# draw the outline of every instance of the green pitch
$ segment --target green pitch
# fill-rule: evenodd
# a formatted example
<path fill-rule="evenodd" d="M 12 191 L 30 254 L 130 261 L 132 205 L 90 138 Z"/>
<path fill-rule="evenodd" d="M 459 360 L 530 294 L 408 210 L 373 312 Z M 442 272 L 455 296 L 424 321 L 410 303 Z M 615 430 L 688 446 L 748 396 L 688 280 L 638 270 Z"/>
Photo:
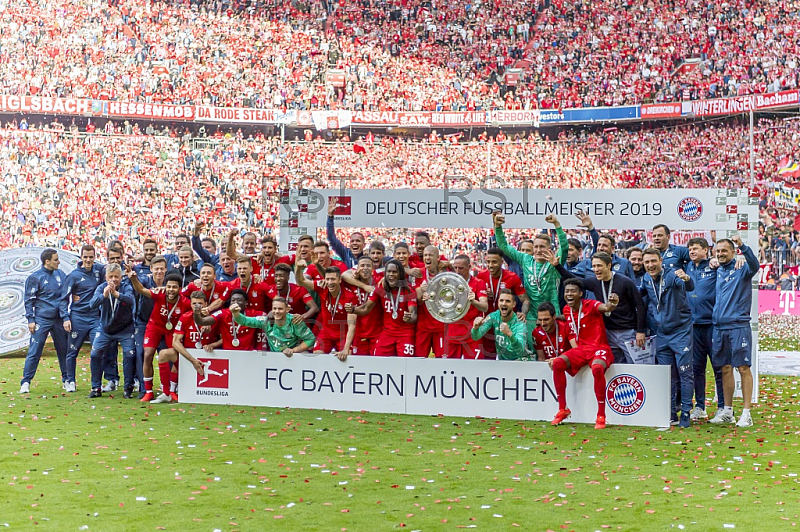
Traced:
<path fill-rule="evenodd" d="M 755 426 L 747 429 L 698 424 L 691 428 L 666 430 L 614 427 L 596 432 L 591 425 L 568 424 L 555 428 L 546 423 L 466 418 L 447 418 L 265 408 L 176 405 L 151 405 L 123 399 L 121 393 L 88 400 L 88 360 L 79 360 L 77 394 L 64 395 L 52 349 L 42 361 L 29 397 L 18 394 L 23 358 L 0 359 L 3 429 L 0 433 L 0 530 L 116 531 L 147 530 L 215 531 L 310 530 L 338 531 L 419 530 L 602 530 L 786 530 L 800 522 L 800 420 L 796 378 L 761 377 L 761 400 L 754 410 Z"/>

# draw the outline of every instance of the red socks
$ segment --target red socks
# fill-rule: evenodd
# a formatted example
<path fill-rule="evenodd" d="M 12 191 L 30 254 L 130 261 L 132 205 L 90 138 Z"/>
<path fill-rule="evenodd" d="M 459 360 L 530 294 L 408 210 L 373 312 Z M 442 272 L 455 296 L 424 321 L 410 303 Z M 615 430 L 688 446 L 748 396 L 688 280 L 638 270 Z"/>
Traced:
<path fill-rule="evenodd" d="M 144 383 L 145 391 L 148 392 L 152 392 L 153 388 L 153 378 L 148 378 L 144 377 Z"/>
<path fill-rule="evenodd" d="M 177 365 L 174 367 L 175 371 L 170 372 L 170 392 L 174 392 L 177 390 L 178 378 Z"/>
<path fill-rule="evenodd" d="M 552 367 L 553 371 L 553 378 L 559 405 L 559 409 L 562 410 L 566 409 L 566 383 L 567 385 L 566 375 L 567 365 L 563 358 L 558 357 L 554 359 Z"/>
<path fill-rule="evenodd" d="M 160 380 L 163 394 L 169 394 L 170 370 L 170 365 L 168 361 L 164 363 L 160 363 L 158 364 Z"/>
<path fill-rule="evenodd" d="M 599 364 L 593 364 L 591 367 L 592 374 L 594 379 L 594 389 L 598 404 L 598 416 L 605 416 L 605 393 L 606 389 L 605 368 Z"/>

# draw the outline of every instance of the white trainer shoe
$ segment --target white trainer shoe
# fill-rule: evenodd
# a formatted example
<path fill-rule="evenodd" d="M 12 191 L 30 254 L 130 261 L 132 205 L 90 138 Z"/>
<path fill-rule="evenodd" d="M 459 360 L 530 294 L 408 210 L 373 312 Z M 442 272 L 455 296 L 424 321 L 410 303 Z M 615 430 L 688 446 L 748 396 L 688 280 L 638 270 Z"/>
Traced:
<path fill-rule="evenodd" d="M 169 403 L 173 402 L 172 401 L 172 399 L 168 394 L 162 393 L 155 399 L 149 402 L 152 404 Z"/>
<path fill-rule="evenodd" d="M 76 383 L 74 382 L 66 382 L 65 385 L 65 391 L 68 393 L 76 392 Z"/>
<path fill-rule="evenodd" d="M 746 414 L 741 415 L 737 423 L 736 424 L 737 427 L 748 427 L 753 426 L 753 421 L 751 416 L 749 412 Z"/>
<path fill-rule="evenodd" d="M 118 385 L 118 381 L 116 380 L 112 380 L 107 382 L 106 387 L 105 385 L 102 389 L 103 392 L 111 392 L 117 389 Z"/>
<path fill-rule="evenodd" d="M 729 423 L 733 423 L 736 421 L 732 413 L 725 412 L 725 409 L 718 409 L 715 414 L 715 415 L 710 421 L 711 423 L 716 424 Z"/>
<path fill-rule="evenodd" d="M 698 407 L 694 407 L 690 414 L 690 420 L 694 421 L 702 419 L 708 419 L 708 415 L 705 409 L 702 409 Z"/>
<path fill-rule="evenodd" d="M 30 383 L 26 382 L 22 384 L 20 388 L 20 394 L 25 394 L 30 393 Z"/>

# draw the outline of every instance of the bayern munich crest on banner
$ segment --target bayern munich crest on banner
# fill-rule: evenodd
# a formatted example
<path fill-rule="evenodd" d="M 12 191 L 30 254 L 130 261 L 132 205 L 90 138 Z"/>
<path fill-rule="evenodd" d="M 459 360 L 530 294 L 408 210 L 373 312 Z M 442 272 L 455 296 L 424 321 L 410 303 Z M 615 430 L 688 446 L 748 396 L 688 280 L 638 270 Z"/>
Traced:
<path fill-rule="evenodd" d="M 606 401 L 607 405 L 610 409 L 618 414 L 626 416 L 634 414 L 640 410 L 644 404 L 646 397 L 645 388 L 641 380 L 634 376 L 629 374 L 622 374 L 614 377 L 607 383 L 606 392 Z"/>
<path fill-rule="evenodd" d="M 696 221 L 703 215 L 703 207 L 702 203 L 698 198 L 692 197 L 687 197 L 680 201 L 677 208 L 678 214 L 681 219 L 690 222 Z"/>

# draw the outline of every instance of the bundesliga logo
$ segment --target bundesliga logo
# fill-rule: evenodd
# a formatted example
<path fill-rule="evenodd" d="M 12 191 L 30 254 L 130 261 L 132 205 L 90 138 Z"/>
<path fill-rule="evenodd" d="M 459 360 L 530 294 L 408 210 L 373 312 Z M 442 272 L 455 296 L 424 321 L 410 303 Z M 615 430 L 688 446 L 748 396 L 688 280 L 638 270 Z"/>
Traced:
<path fill-rule="evenodd" d="M 703 206 L 699 199 L 692 197 L 687 197 L 680 201 L 677 208 L 679 217 L 685 221 L 693 222 L 699 219 L 703 213 Z"/>
<path fill-rule="evenodd" d="M 643 383 L 637 378 L 628 374 L 624 374 L 613 377 L 607 384 L 606 391 L 606 401 L 609 408 L 620 415 L 632 415 L 639 411 L 645 403 L 645 391 Z"/>
<path fill-rule="evenodd" d="M 229 388 L 229 360 L 225 359 L 212 359 L 200 358 L 199 360 L 204 368 L 204 376 L 197 375 L 197 387 L 210 388 Z"/>

